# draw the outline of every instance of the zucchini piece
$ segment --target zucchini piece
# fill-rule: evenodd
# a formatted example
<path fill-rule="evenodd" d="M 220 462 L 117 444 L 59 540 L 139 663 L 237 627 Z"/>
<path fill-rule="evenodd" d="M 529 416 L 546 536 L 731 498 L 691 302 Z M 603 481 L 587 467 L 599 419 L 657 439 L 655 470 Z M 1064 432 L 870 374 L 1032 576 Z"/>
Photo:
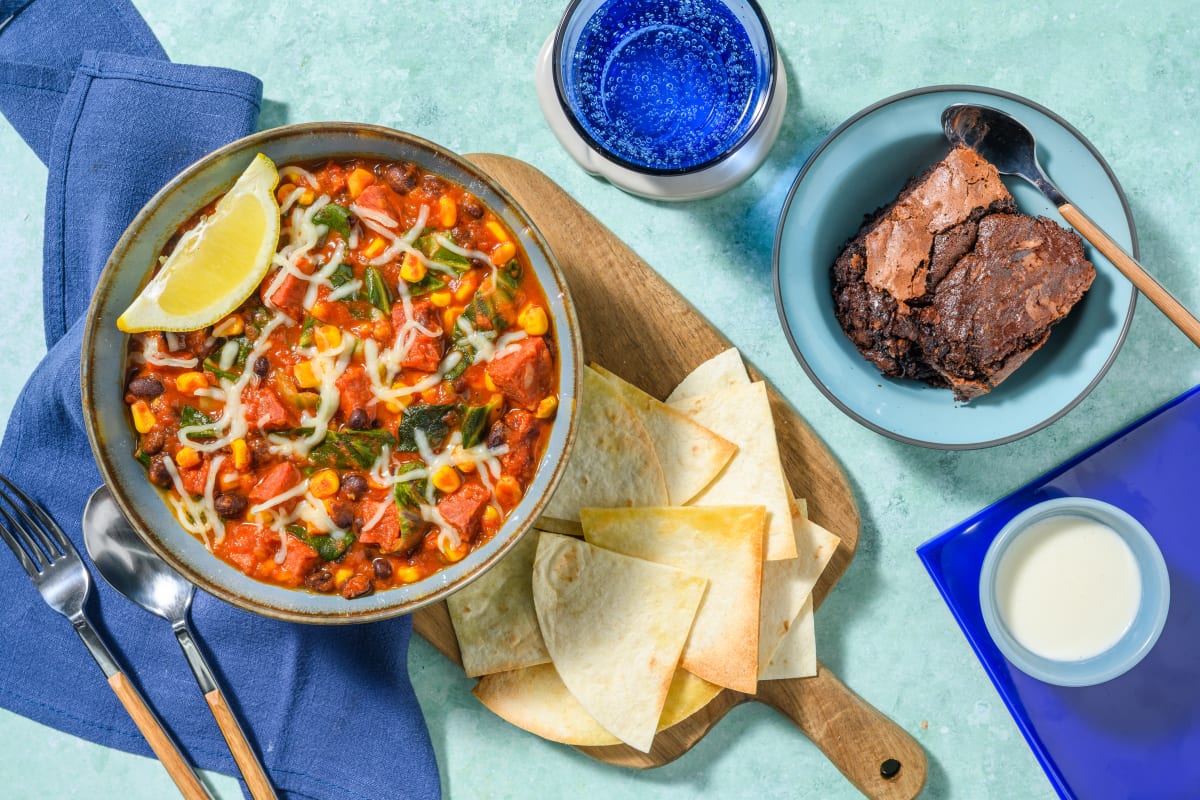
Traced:
<path fill-rule="evenodd" d="M 488 428 L 488 421 L 493 411 L 499 408 L 500 403 L 494 401 L 482 406 L 470 406 L 465 408 L 461 428 L 464 448 L 471 448 L 480 444 L 486 439 Z"/>
<path fill-rule="evenodd" d="M 450 426 L 446 418 L 461 407 L 457 404 L 425 404 L 410 406 L 404 409 L 397 434 L 398 450 L 405 452 L 414 452 L 418 450 L 415 434 L 418 429 L 425 434 L 431 448 L 436 449 L 441 447 L 450 433 Z"/>
<path fill-rule="evenodd" d="M 316 224 L 324 225 L 340 233 L 345 240 L 350 238 L 350 226 L 349 219 L 351 215 L 350 211 L 339 204 L 329 203 L 323 207 L 313 216 L 312 221 Z"/>
<path fill-rule="evenodd" d="M 187 427 L 214 424 L 215 419 L 191 406 L 186 405 L 181 409 L 180 426 Z M 196 441 L 213 439 L 217 437 L 216 431 L 212 429 L 194 431 L 188 434 L 187 438 Z"/>
<path fill-rule="evenodd" d="M 366 300 L 385 314 L 390 314 L 392 301 L 391 293 L 380 271 L 371 265 L 365 269 L 363 281 L 365 286 Z"/>

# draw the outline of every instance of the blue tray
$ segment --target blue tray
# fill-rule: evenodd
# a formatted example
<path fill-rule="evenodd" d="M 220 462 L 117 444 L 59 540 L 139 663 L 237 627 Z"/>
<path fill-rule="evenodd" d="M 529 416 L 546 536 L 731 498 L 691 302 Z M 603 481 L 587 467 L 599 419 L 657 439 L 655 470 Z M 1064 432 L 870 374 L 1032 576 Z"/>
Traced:
<path fill-rule="evenodd" d="M 1049 472 L 918 548 L 919 556 L 1058 794 L 1065 798 L 1200 798 L 1200 523 L 1200 385 L 1163 406 L 1112 437 Z M 1004 658 L 986 631 L 978 599 L 978 577 L 988 545 L 1010 519 L 1034 503 L 1061 496 L 1089 496 L 1121 507 L 1145 525 L 1160 547 L 1170 572 L 1171 604 L 1165 628 L 1155 648 L 1137 667 L 1119 678 L 1097 686 L 1077 688 L 1055 687 L 1026 676 Z"/>

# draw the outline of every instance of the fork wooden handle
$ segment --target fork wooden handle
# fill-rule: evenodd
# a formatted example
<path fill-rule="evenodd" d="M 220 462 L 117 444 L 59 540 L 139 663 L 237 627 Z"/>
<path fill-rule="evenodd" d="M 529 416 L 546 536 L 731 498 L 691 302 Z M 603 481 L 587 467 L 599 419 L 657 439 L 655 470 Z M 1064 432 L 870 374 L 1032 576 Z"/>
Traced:
<path fill-rule="evenodd" d="M 1200 346 L 1200 322 L 1165 288 L 1146 272 L 1138 262 L 1131 257 L 1088 217 L 1070 203 L 1058 207 L 1059 212 L 1080 234 L 1099 250 L 1134 284 L 1136 288 L 1162 311 L 1195 345 Z"/>
<path fill-rule="evenodd" d="M 145 703 L 140 694 L 123 673 L 118 671 L 108 678 L 109 684 L 149 744 L 152 750 L 168 772 L 183 796 L 189 800 L 210 800 L 210 796 L 191 767 L 179 751 L 154 714 Z"/>
<path fill-rule="evenodd" d="M 205 694 L 205 698 L 238 766 L 254 800 L 273 800 L 277 797 L 272 786 L 252 748 L 246 739 L 240 725 L 228 705 L 220 689 L 214 689 Z"/>

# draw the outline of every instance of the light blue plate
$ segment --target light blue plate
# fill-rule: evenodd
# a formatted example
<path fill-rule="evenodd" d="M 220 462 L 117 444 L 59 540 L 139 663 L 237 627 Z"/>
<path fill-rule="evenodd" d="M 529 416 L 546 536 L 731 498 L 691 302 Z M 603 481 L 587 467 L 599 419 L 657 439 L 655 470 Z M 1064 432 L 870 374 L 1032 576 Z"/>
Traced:
<path fill-rule="evenodd" d="M 806 162 L 789 193 L 776 234 L 773 265 L 777 309 L 792 348 L 809 377 L 832 402 L 863 425 L 903 442 L 945 449 L 968 449 L 1007 443 L 1047 426 L 1079 403 L 1104 375 L 1122 345 L 1135 308 L 1136 290 L 1105 257 L 1088 245 L 1086 253 L 1097 269 L 1097 278 L 1082 302 L 1053 331 L 1048 342 L 997 389 L 966 404 L 955 403 L 949 390 L 914 381 L 884 378 L 852 345 L 835 318 L 829 270 L 844 244 L 856 234 L 866 215 L 893 200 L 907 181 L 946 155 L 949 148 L 939 120 L 945 106 L 964 102 L 994 107 L 1012 114 L 1030 128 L 1037 139 L 1039 161 L 1064 194 L 1136 258 L 1137 233 L 1121 187 L 1098 152 L 1078 131 L 1047 109 L 1015 95 L 981 87 L 943 86 L 921 89 L 888 98 L 860 112 L 838 127 Z M 1024 181 L 1004 178 L 1022 212 L 1045 216 L 1067 226 L 1052 204 Z"/>

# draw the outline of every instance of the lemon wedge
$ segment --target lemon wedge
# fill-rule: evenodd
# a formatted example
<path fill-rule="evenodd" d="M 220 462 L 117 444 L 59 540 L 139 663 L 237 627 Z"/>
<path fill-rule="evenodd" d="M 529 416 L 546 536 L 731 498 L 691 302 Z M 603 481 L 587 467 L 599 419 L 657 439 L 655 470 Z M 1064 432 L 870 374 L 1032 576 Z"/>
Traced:
<path fill-rule="evenodd" d="M 274 193 L 278 180 L 277 168 L 270 158 L 259 153 L 230 190 L 220 199 L 212 213 L 182 237 L 159 271 L 116 321 L 120 330 L 131 333 L 154 330 L 177 331 L 196 330 L 216 322 L 233 311 L 251 295 L 266 275 L 278 245 L 279 231 L 279 208 Z"/>

